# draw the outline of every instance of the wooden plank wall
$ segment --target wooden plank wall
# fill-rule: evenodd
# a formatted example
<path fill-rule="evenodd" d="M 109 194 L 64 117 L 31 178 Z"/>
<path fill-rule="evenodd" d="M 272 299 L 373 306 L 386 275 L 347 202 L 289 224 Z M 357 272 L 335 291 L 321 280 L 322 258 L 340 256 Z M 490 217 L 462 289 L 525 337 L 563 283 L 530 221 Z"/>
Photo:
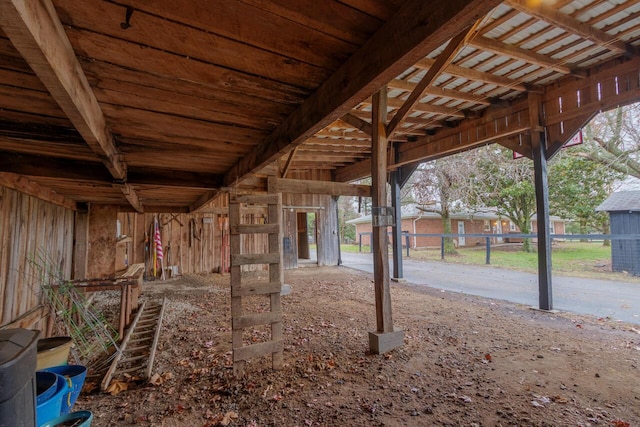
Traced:
<path fill-rule="evenodd" d="M 229 232 L 222 229 L 227 222 L 228 214 L 228 198 L 222 196 L 214 204 L 203 209 L 204 213 L 190 214 L 157 214 L 161 227 L 161 233 L 165 255 L 165 267 L 177 264 L 180 274 L 190 274 L 224 272 L 223 257 L 223 234 Z M 297 212 L 315 212 L 317 216 L 318 230 L 318 265 L 337 265 L 338 259 L 336 201 L 332 196 L 318 195 L 283 194 L 283 205 L 296 207 L 292 209 L 284 209 L 284 237 L 290 239 L 291 249 L 296 255 L 289 260 L 285 260 L 285 268 L 297 268 Z M 121 234 L 132 237 L 130 244 L 119 245 L 116 257 L 116 270 L 125 269 L 125 257 L 128 263 L 147 263 L 147 276 L 152 266 L 145 254 L 145 239 L 151 237 L 153 220 L 156 214 L 121 213 L 117 214 L 121 225 Z M 267 236 L 259 235 L 242 236 L 242 253 L 261 253 L 268 244 Z M 290 173 L 288 177 L 296 179 L 317 179 L 330 180 L 330 172 L 321 170 L 307 173 Z M 261 224 L 267 213 L 253 212 L 245 215 L 242 220 L 246 224 Z M 259 269 L 263 266 L 245 266 L 245 268 Z"/>
<path fill-rule="evenodd" d="M 145 263 L 148 276 L 152 267 L 148 241 L 153 239 L 153 228 L 154 216 L 158 217 L 163 245 L 165 268 L 177 264 L 180 274 L 219 272 L 222 264 L 221 256 L 222 232 L 218 219 L 227 217 L 227 215 L 207 213 L 203 214 L 150 214 L 118 213 L 118 219 L 121 224 L 121 233 L 125 236 L 132 238 L 130 243 L 119 245 L 116 262 L 116 270 L 120 270 L 131 263 Z"/>
<path fill-rule="evenodd" d="M 0 186 L 0 327 L 24 327 L 45 330 L 43 315 L 46 314 L 41 305 L 40 283 L 36 265 L 48 264 L 62 279 L 71 279 L 74 224 L 74 211 L 46 202 L 16 191 Z"/>

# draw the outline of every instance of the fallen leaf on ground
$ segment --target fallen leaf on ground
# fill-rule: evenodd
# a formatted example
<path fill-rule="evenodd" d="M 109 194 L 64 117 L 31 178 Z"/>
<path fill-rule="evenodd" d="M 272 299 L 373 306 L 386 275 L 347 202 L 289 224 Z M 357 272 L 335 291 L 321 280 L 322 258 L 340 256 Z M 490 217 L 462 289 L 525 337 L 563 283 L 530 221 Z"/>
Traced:
<path fill-rule="evenodd" d="M 568 403 L 568 399 L 564 397 L 558 396 L 554 396 L 550 398 L 555 403 L 565 404 Z"/>
<path fill-rule="evenodd" d="M 110 385 L 107 389 L 106 391 L 112 395 L 114 396 L 128 389 L 128 384 L 125 382 L 117 380 L 112 380 L 112 381 Z"/>
<path fill-rule="evenodd" d="M 161 385 L 164 381 L 161 376 L 157 373 L 154 373 L 150 379 L 149 378 L 149 383 L 153 385 Z"/>
<path fill-rule="evenodd" d="M 221 422 L 219 423 L 223 426 L 227 426 L 233 421 L 231 420 L 238 419 L 238 417 L 239 417 L 237 413 L 233 411 L 228 411 L 224 416 Z"/>

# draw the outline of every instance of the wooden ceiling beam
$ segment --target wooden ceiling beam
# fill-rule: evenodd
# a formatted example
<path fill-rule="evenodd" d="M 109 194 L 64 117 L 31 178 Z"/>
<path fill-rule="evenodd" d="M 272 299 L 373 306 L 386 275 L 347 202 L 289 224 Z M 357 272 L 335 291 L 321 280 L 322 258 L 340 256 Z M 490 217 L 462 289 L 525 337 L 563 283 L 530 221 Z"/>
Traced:
<path fill-rule="evenodd" d="M 320 131 L 314 135 L 318 137 L 335 138 L 357 138 L 369 140 L 370 136 L 361 131 L 350 127 L 349 126 L 350 131 L 340 130 L 327 128 Z M 343 128 L 343 126 L 339 123 L 329 127 L 336 128 Z"/>
<path fill-rule="evenodd" d="M 528 115 L 526 114 L 527 102 L 519 102 L 500 108 L 496 108 L 486 112 L 482 117 L 474 119 L 468 119 L 455 128 L 444 128 L 434 135 L 420 136 L 416 142 L 400 144 L 398 148 L 398 161 L 388 163 L 388 171 L 407 165 L 432 160 L 487 144 L 499 142 L 505 138 L 527 133 L 529 129 Z M 337 169 L 334 173 L 335 180 L 341 182 L 348 182 L 369 177 L 371 172 L 371 158 Z"/>
<path fill-rule="evenodd" d="M 392 137 L 398 127 L 423 96 L 426 89 L 430 87 L 434 81 L 455 58 L 460 51 L 465 45 L 476 33 L 481 22 L 480 18 L 472 25 L 462 31 L 452 38 L 421 80 L 410 94 L 407 99 L 397 111 L 392 119 L 386 126 L 386 134 L 388 138 Z M 386 111 L 381 113 L 386 117 Z"/>
<path fill-rule="evenodd" d="M 74 211 L 78 210 L 77 202 L 58 193 L 49 188 L 32 181 L 23 176 L 8 172 L 0 172 L 0 185 L 26 194 L 51 203 Z"/>
<path fill-rule="evenodd" d="M 104 116 L 73 50 L 62 25 L 50 0 L 36 1 L 0 0 L 0 25 L 13 44 L 37 75 L 88 144 L 103 162 L 114 178 L 120 180 L 126 180 L 126 166 L 120 157 L 111 134 L 106 124 Z"/>
<path fill-rule="evenodd" d="M 116 181 L 101 163 L 53 157 L 0 151 L 0 171 L 4 171 L 27 176 L 55 178 L 93 182 L 100 182 L 110 184 L 120 189 L 126 197 L 125 191 L 131 193 L 132 188 Z M 128 185 L 155 185 L 165 187 L 204 189 L 218 188 L 222 183 L 222 176 L 148 167 L 130 167 L 128 173 Z M 135 200 L 133 194 L 131 200 Z"/>
<path fill-rule="evenodd" d="M 446 3 L 417 0 L 408 0 L 401 7 L 382 27 L 331 76 L 288 117 L 252 152 L 240 160 L 225 176 L 225 183 L 230 184 L 265 165 L 276 160 L 307 139 L 351 110 L 357 103 L 370 96 L 381 87 L 439 46 L 445 43 L 449 36 L 485 15 L 498 4 L 501 0 L 452 0 Z"/>
<path fill-rule="evenodd" d="M 53 5 L 50 0 L 31 1 L 9 0 L 0 0 L 0 26 L 16 48 L 45 86 L 85 141 L 106 167 L 114 179 L 125 184 L 127 180 L 127 168 L 116 147 L 112 134 L 107 125 L 102 111 L 83 71 Z M 127 199 L 137 200 L 132 189 L 127 187 L 127 193 L 123 193 Z"/>
<path fill-rule="evenodd" d="M 545 5 L 543 1 L 535 4 L 526 0 L 508 0 L 507 3 L 512 7 L 524 13 L 550 23 L 567 31 L 608 49 L 630 56 L 638 57 L 640 54 L 637 48 L 624 42 L 616 37 L 596 28 L 573 17 L 562 13 L 555 8 Z"/>
<path fill-rule="evenodd" d="M 321 194 L 337 196 L 346 196 L 371 197 L 371 186 L 367 185 L 356 185 L 326 181 L 305 180 L 297 179 L 282 179 L 274 177 L 268 177 L 268 189 L 269 193 L 310 194 Z"/>
<path fill-rule="evenodd" d="M 114 187 L 119 188 L 129 203 L 135 210 L 138 213 L 144 213 L 144 210 L 140 201 L 134 189 L 131 184 L 114 184 Z"/>
<path fill-rule="evenodd" d="M 360 139 L 356 139 L 340 138 L 342 139 L 334 138 L 322 138 L 314 137 L 308 139 L 305 143 L 300 146 L 304 148 L 308 146 L 312 147 L 317 146 L 332 146 L 355 147 L 365 147 L 370 148 L 370 140 Z"/>

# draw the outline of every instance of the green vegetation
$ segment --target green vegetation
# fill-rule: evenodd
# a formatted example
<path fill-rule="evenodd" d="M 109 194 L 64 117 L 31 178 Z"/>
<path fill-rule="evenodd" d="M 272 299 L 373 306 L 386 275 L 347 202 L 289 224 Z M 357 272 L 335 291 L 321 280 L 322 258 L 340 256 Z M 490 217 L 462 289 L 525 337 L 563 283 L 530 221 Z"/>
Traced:
<path fill-rule="evenodd" d="M 341 246 L 341 251 L 344 252 L 348 252 L 355 253 L 359 252 L 359 246 L 356 244 L 344 244 L 342 245 Z M 367 245 L 363 245 L 362 248 L 362 253 L 366 253 L 370 252 L 370 247 Z"/>
<path fill-rule="evenodd" d="M 552 249 L 552 267 L 554 274 L 568 275 L 572 276 L 633 281 L 640 282 L 640 278 L 620 273 L 611 272 L 611 246 L 603 246 L 602 241 L 587 242 L 567 241 L 561 242 L 555 240 Z M 522 271 L 537 273 L 537 252 L 528 253 L 522 252 L 520 246 L 494 246 L 491 251 L 491 266 L 507 268 Z M 485 265 L 486 251 L 484 247 L 476 248 L 458 248 L 458 254 L 447 256 L 444 261 L 440 259 L 441 253 L 439 248 L 420 250 L 410 250 L 411 259 L 418 259 L 464 264 Z M 345 252 L 358 252 L 358 245 L 342 245 L 341 250 Z M 369 252 L 369 246 L 363 246 L 362 252 Z"/>

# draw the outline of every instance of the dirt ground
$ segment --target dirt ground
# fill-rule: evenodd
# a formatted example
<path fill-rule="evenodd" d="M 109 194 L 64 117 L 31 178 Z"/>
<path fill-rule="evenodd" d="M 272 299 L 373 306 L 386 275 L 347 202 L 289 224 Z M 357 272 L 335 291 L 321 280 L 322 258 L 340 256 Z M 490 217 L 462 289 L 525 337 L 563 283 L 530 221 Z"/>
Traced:
<path fill-rule="evenodd" d="M 245 378 L 235 379 L 232 372 L 229 277 L 219 275 L 195 276 L 145 284 L 144 299 L 169 298 L 154 371 L 156 385 L 132 380 L 126 390 L 114 395 L 97 392 L 83 392 L 74 410 L 87 409 L 94 413 L 93 426 L 139 425 L 144 426 L 519 426 L 640 426 L 640 326 L 563 313 L 553 314 L 510 303 L 467 296 L 409 284 L 391 284 L 395 328 L 405 330 L 405 345 L 385 355 L 369 354 L 367 332 L 376 329 L 372 275 L 341 267 L 322 267 L 285 271 L 285 282 L 293 287 L 290 295 L 282 297 L 284 325 L 284 368 L 273 372 L 267 357 L 248 362 Z M 265 330 L 256 330 L 249 339 L 264 340 Z"/>

